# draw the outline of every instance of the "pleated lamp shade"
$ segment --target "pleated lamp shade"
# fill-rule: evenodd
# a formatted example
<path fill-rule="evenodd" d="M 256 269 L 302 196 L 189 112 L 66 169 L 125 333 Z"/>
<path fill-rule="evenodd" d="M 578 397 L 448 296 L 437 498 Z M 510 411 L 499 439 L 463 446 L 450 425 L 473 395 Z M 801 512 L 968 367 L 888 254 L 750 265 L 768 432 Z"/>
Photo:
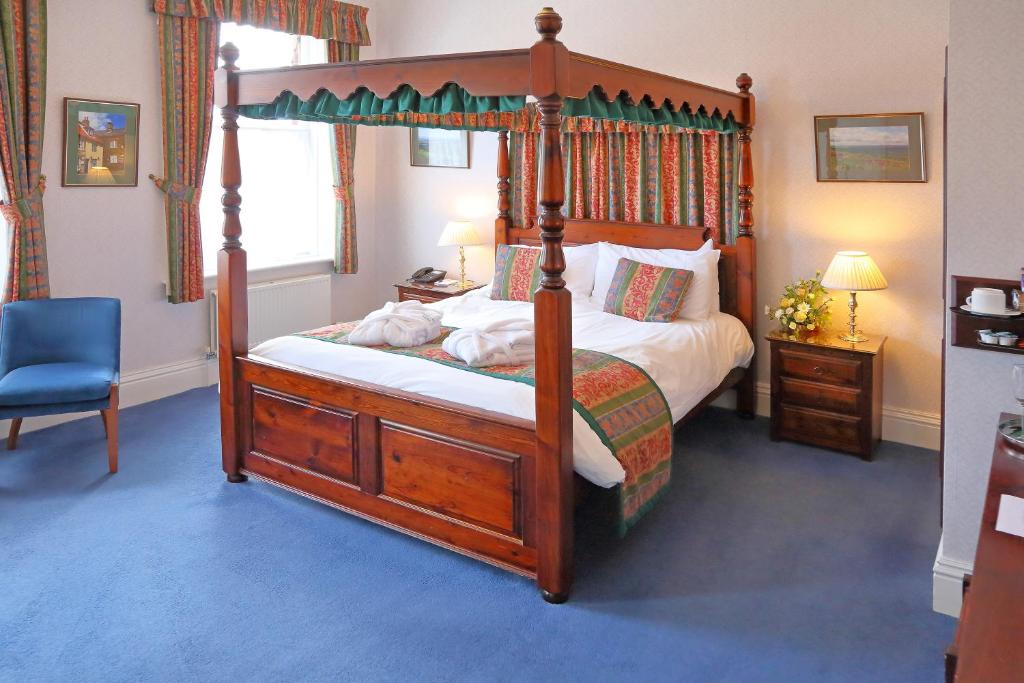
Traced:
<path fill-rule="evenodd" d="M 887 281 L 872 258 L 864 251 L 839 251 L 832 260 L 822 279 L 822 284 L 825 288 L 849 291 L 867 291 L 884 289 L 888 287 Z"/>
<path fill-rule="evenodd" d="M 468 221 L 450 221 L 446 225 L 444 230 L 438 242 L 438 246 L 460 246 L 481 244 L 481 240 L 472 222 Z"/>

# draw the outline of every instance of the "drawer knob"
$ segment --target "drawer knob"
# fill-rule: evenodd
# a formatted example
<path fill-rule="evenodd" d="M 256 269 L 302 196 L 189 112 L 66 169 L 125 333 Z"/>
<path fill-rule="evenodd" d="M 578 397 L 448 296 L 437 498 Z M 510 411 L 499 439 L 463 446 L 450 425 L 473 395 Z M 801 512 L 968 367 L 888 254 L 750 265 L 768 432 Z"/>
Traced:
<path fill-rule="evenodd" d="M 813 372 L 818 375 L 823 375 L 827 373 L 827 369 L 821 366 L 814 366 L 813 368 Z"/>

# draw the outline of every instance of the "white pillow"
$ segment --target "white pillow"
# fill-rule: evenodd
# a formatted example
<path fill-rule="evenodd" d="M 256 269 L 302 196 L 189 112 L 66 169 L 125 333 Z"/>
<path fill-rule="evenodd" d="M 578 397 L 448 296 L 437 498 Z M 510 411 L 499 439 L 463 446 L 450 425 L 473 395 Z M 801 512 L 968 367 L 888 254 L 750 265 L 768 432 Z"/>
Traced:
<path fill-rule="evenodd" d="M 574 298 L 589 298 L 594 290 L 595 272 L 598 259 L 598 243 L 563 247 L 566 265 L 563 277 L 566 283 L 566 287 L 572 294 Z M 541 247 L 520 244 L 523 248 L 540 249 Z"/>
<path fill-rule="evenodd" d="M 713 242 L 709 240 L 696 251 L 670 249 L 645 249 L 602 242 L 598 243 L 598 254 L 592 298 L 596 304 L 603 306 L 620 257 L 651 265 L 689 270 L 694 272 L 694 278 L 680 312 L 680 317 L 693 320 L 706 320 L 711 313 L 720 310 L 719 300 L 718 265 L 720 250 L 713 249 Z"/>

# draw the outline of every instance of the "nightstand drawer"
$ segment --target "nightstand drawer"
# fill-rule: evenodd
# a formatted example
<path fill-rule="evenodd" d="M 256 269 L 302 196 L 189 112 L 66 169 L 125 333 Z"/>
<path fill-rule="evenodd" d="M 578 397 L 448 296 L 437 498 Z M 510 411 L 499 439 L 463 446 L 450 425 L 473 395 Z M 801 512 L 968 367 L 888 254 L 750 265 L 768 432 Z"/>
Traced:
<path fill-rule="evenodd" d="M 859 387 L 862 381 L 862 365 L 860 361 L 799 352 L 784 348 L 780 348 L 778 352 L 781 374 L 795 378 L 846 386 Z"/>
<path fill-rule="evenodd" d="M 789 404 L 848 414 L 857 414 L 861 391 L 857 389 L 795 379 L 787 377 L 779 377 L 779 387 L 782 401 Z"/>
<path fill-rule="evenodd" d="M 853 452 L 860 452 L 861 418 L 832 413 L 824 411 L 782 404 L 778 405 L 778 437 Z"/>
<path fill-rule="evenodd" d="M 433 303 L 443 300 L 443 297 L 435 297 L 423 294 L 404 291 L 400 291 L 399 296 L 399 301 L 419 301 L 426 304 Z"/>

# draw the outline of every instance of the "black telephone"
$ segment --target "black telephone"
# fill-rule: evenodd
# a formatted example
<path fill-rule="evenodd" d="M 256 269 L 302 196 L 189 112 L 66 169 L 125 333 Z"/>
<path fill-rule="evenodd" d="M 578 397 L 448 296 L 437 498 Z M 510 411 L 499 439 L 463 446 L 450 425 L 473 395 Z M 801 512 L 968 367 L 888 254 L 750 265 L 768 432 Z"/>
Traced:
<path fill-rule="evenodd" d="M 409 278 L 409 280 L 420 284 L 428 284 L 433 283 L 445 278 L 447 272 L 444 270 L 435 269 L 429 266 L 416 270 Z"/>

